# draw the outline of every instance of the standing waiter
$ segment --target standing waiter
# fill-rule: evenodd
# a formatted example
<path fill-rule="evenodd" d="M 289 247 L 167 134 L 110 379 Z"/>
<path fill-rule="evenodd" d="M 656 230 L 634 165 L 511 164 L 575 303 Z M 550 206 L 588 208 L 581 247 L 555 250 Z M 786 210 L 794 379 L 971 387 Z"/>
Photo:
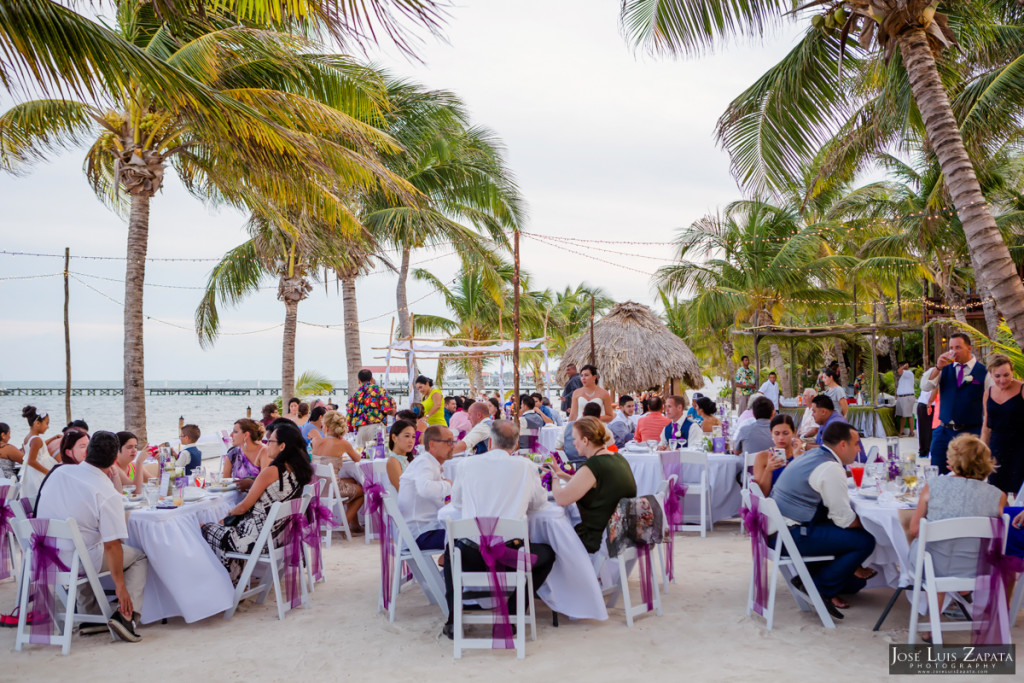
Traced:
<path fill-rule="evenodd" d="M 950 335 L 948 351 L 939 357 L 935 368 L 921 378 L 921 391 L 933 391 L 938 388 L 940 405 L 940 424 L 933 432 L 931 446 L 931 463 L 940 469 L 941 474 L 949 472 L 946 461 L 947 448 L 950 441 L 962 432 L 980 435 L 983 419 L 983 399 L 985 390 L 992 382 L 985 367 L 973 357 L 970 338 L 961 331 Z"/>

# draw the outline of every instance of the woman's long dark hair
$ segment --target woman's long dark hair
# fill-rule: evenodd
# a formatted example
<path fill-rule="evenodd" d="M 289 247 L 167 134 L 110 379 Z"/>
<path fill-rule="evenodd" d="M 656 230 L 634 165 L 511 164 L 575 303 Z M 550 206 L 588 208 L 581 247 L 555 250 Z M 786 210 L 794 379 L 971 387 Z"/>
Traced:
<path fill-rule="evenodd" d="M 283 487 L 283 478 L 286 467 L 290 467 L 298 482 L 300 489 L 311 482 L 313 475 L 313 471 L 307 451 L 305 441 L 298 427 L 289 422 L 288 424 L 278 424 L 273 431 L 274 437 L 284 448 L 281 453 L 269 464 L 279 469 L 279 482 Z"/>
<path fill-rule="evenodd" d="M 394 453 L 394 438 L 407 428 L 412 428 L 415 432 L 416 428 L 415 423 L 400 419 L 395 421 L 390 430 L 388 440 L 388 448 Z M 414 449 L 405 456 L 410 463 L 415 455 Z"/>

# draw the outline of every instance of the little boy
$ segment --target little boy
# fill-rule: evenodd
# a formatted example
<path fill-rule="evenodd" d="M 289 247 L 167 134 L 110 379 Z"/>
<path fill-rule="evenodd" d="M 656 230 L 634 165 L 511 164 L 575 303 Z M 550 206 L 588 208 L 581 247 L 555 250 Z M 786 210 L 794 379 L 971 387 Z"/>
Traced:
<path fill-rule="evenodd" d="M 179 458 L 187 452 L 190 458 L 185 465 L 185 472 L 186 476 L 191 474 L 194 469 L 202 466 L 202 455 L 200 450 L 194 445 L 201 436 L 200 428 L 194 424 L 187 424 L 182 427 L 180 439 L 182 448 Z"/>

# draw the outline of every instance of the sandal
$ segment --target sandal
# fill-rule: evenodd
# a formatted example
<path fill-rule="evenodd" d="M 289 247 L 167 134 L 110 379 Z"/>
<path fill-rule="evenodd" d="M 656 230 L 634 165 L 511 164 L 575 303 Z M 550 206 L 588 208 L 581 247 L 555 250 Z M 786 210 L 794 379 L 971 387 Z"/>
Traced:
<path fill-rule="evenodd" d="M 860 567 L 854 572 L 854 576 L 860 579 L 869 580 L 877 575 L 878 571 L 874 569 L 864 567 Z"/>
<path fill-rule="evenodd" d="M 834 596 L 828 600 L 829 602 L 839 609 L 850 609 L 850 604 L 838 596 Z"/>

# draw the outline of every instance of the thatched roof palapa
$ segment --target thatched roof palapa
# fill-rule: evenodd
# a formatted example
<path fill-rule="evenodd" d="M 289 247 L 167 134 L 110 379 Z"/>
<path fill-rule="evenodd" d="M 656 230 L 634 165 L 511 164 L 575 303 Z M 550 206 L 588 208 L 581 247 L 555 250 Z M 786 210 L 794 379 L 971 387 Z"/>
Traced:
<path fill-rule="evenodd" d="M 610 312 L 594 324 L 596 360 L 601 386 L 613 393 L 638 392 L 661 386 L 670 379 L 678 379 L 694 389 L 703 388 L 704 380 L 697 359 L 682 339 L 672 333 L 649 307 L 635 302 L 624 302 L 613 307 Z M 592 361 L 589 328 L 570 345 L 563 357 L 557 371 L 557 379 L 562 382 L 566 381 L 565 368 L 570 362 L 579 367 Z"/>

